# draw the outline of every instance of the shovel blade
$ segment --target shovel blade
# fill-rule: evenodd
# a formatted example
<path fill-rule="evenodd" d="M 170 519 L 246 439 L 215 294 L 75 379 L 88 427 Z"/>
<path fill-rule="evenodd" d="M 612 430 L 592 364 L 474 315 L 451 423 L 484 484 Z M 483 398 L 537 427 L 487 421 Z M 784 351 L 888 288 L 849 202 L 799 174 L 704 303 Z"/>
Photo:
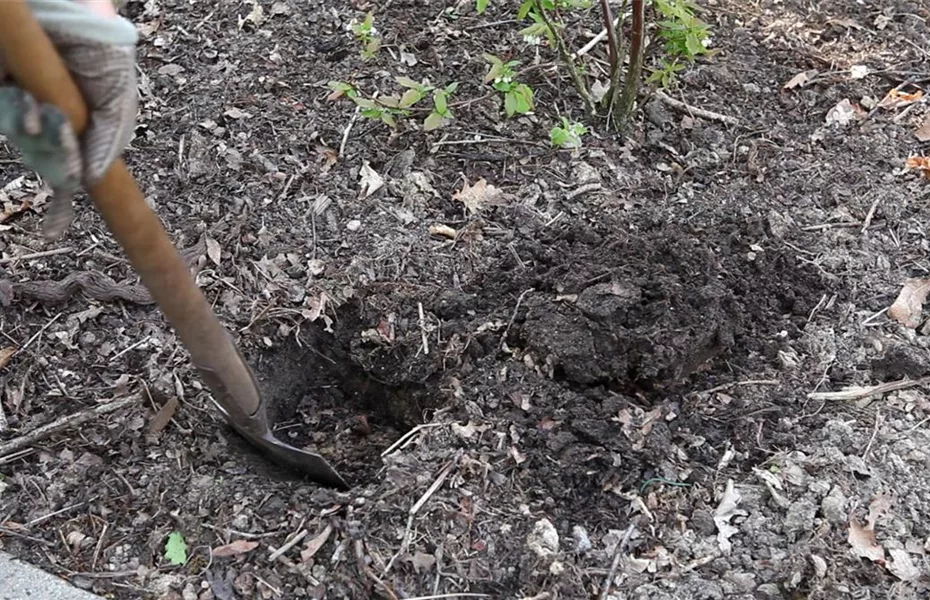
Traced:
<path fill-rule="evenodd" d="M 262 435 L 251 435 L 247 432 L 239 430 L 241 434 L 260 450 L 264 452 L 275 462 L 300 473 L 317 483 L 341 490 L 347 490 L 350 486 L 327 461 L 324 457 L 318 454 L 297 448 L 282 441 L 269 433 Z"/>

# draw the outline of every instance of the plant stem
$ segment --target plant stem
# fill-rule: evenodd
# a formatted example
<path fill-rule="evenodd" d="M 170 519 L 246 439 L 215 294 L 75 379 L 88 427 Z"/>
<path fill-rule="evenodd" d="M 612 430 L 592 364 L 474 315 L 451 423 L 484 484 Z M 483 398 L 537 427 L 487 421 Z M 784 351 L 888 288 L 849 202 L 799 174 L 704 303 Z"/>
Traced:
<path fill-rule="evenodd" d="M 632 0 L 632 27 L 630 51 L 630 64 L 626 74 L 623 90 L 620 100 L 619 113 L 615 121 L 616 128 L 621 133 L 626 130 L 640 86 L 644 55 L 644 31 L 645 27 L 644 0 Z"/>
<path fill-rule="evenodd" d="M 607 121 L 609 127 L 619 93 L 620 72 L 623 63 L 624 51 L 621 39 L 623 17 L 626 10 L 627 0 L 622 3 L 620 10 L 620 14 L 615 26 L 608 0 L 601 0 L 602 15 L 606 32 L 607 32 L 610 63 L 610 84 L 603 103 L 607 109 Z"/>
<path fill-rule="evenodd" d="M 557 49 L 561 59 L 566 65 L 571 75 L 574 85 L 584 101 L 589 116 L 593 117 L 595 113 L 595 107 L 591 96 L 575 62 L 568 51 L 564 40 L 560 33 L 555 27 L 549 17 L 545 9 L 538 0 L 534 3 L 540 15 L 556 42 Z"/>

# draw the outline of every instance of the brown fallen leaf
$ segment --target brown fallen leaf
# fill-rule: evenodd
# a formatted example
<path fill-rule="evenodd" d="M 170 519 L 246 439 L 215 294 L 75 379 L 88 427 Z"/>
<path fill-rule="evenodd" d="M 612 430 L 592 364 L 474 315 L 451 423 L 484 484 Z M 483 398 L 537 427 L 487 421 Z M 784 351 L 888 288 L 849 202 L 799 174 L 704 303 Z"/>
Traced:
<path fill-rule="evenodd" d="M 304 550 L 301 551 L 301 560 L 305 563 L 311 559 L 322 547 L 325 544 L 333 529 L 331 525 L 327 525 L 322 532 L 308 542 Z"/>
<path fill-rule="evenodd" d="M 930 157 L 914 156 L 907 158 L 905 164 L 906 168 L 921 170 L 925 177 L 930 178 Z"/>
<path fill-rule="evenodd" d="M 878 107 L 884 108 L 889 110 L 903 107 L 921 100 L 924 94 L 921 90 L 911 93 L 903 92 L 896 88 L 892 88 L 879 103 Z"/>
<path fill-rule="evenodd" d="M 259 542 L 246 540 L 236 540 L 230 543 L 213 549 L 211 554 L 215 557 L 230 557 L 250 552 L 259 546 Z"/>
<path fill-rule="evenodd" d="M 922 312 L 922 306 L 930 292 L 930 279 L 920 278 L 910 278 L 906 281 L 897 298 L 888 310 L 889 317 L 909 328 L 916 328 L 920 323 Z"/>
<path fill-rule="evenodd" d="M 848 542 L 851 546 L 853 552 L 857 557 L 866 558 L 880 564 L 884 564 L 885 558 L 885 552 L 883 547 L 877 543 L 874 530 L 861 524 L 855 519 L 850 519 L 849 526 Z"/>
<path fill-rule="evenodd" d="M 498 203 L 503 200 L 503 191 L 490 184 L 482 177 L 474 185 L 470 185 L 465 181 L 461 190 L 453 195 L 452 199 L 463 203 L 470 214 L 475 214 L 488 205 Z"/>
<path fill-rule="evenodd" d="M 928 113 L 921 122 L 916 129 L 914 133 L 915 136 L 919 141 L 924 142 L 930 141 L 930 113 Z"/>
<path fill-rule="evenodd" d="M 11 346 L 0 349 L 0 370 L 7 365 L 15 354 L 18 348 L 15 347 Z"/>
<path fill-rule="evenodd" d="M 149 434 L 156 435 L 161 432 L 170 422 L 177 410 L 179 403 L 177 397 L 170 397 L 161 407 L 151 420 L 149 424 Z"/>
<path fill-rule="evenodd" d="M 809 77 L 806 71 L 802 71 L 794 76 L 787 82 L 782 87 L 789 90 L 798 87 L 802 86 L 809 81 Z"/>

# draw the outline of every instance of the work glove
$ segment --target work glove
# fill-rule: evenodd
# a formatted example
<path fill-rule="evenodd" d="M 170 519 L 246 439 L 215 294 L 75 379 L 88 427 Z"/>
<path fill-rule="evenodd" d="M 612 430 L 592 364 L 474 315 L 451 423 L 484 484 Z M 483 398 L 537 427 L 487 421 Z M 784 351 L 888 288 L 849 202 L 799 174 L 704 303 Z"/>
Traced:
<path fill-rule="evenodd" d="M 53 194 L 43 221 L 43 232 L 48 239 L 56 239 L 67 229 L 73 218 L 72 196 L 82 186 L 89 187 L 98 182 L 114 161 L 119 158 L 132 137 L 138 106 L 135 63 L 138 34 L 132 22 L 118 16 L 105 16 L 73 0 L 27 0 L 33 15 L 57 49 L 88 105 L 89 121 L 85 131 L 78 139 L 64 114 L 54 106 L 40 103 L 10 80 L 0 55 L 0 131 L 21 153 L 23 163 L 37 172 L 51 186 Z"/>

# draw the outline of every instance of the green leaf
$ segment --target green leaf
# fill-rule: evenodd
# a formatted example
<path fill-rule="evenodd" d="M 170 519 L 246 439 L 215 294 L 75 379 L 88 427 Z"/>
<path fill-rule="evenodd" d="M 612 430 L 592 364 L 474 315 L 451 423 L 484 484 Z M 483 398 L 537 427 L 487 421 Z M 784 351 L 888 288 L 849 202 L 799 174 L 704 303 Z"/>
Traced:
<path fill-rule="evenodd" d="M 517 14 L 517 18 L 521 20 L 526 18 L 531 9 L 535 8 L 535 0 L 525 0 L 521 5 L 519 9 Z"/>
<path fill-rule="evenodd" d="M 379 107 L 373 100 L 365 98 L 355 97 L 353 100 L 357 106 L 363 109 L 374 109 Z"/>
<path fill-rule="evenodd" d="M 384 96 L 379 99 L 380 104 L 389 108 L 396 108 L 400 105 L 401 99 L 395 96 Z"/>
<path fill-rule="evenodd" d="M 339 81 L 329 81 L 327 85 L 329 89 L 336 91 L 347 92 L 353 89 L 351 85 L 347 83 Z"/>
<path fill-rule="evenodd" d="M 451 96 L 457 89 L 459 84 L 458 82 L 454 82 L 450 84 L 444 90 L 447 96 Z"/>
<path fill-rule="evenodd" d="M 518 84 L 514 89 L 512 93 L 516 98 L 516 112 L 520 114 L 524 114 L 533 110 L 533 90 L 527 84 Z"/>
<path fill-rule="evenodd" d="M 401 86 L 406 88 L 415 89 L 419 89 L 423 87 L 422 84 L 408 77 L 404 76 L 398 76 L 395 81 Z"/>
<path fill-rule="evenodd" d="M 484 13 L 487 8 L 489 4 L 489 0 L 476 0 L 476 6 L 477 12 L 479 15 Z"/>
<path fill-rule="evenodd" d="M 559 127 L 555 127 L 551 130 L 550 137 L 551 143 L 553 147 L 559 148 L 563 147 L 567 143 L 569 139 L 569 133 L 564 129 Z"/>
<path fill-rule="evenodd" d="M 164 558 L 174 565 L 183 565 L 187 563 L 187 551 L 188 547 L 182 534 L 178 530 L 169 534 L 165 547 L 165 551 Z"/>
<path fill-rule="evenodd" d="M 396 122 L 392 114 L 386 111 L 381 113 L 380 117 L 383 122 L 393 129 L 396 129 Z"/>
<path fill-rule="evenodd" d="M 409 108 L 424 97 L 422 91 L 414 89 L 408 89 L 400 99 L 398 106 L 402 108 Z"/>
<path fill-rule="evenodd" d="M 434 104 L 436 112 L 442 115 L 446 113 L 448 108 L 447 103 L 447 98 L 445 92 L 438 90 L 434 94 Z"/>
<path fill-rule="evenodd" d="M 431 131 L 437 129 L 443 125 L 444 119 L 442 115 L 436 112 L 432 112 L 424 121 L 423 126 L 424 131 Z"/>

